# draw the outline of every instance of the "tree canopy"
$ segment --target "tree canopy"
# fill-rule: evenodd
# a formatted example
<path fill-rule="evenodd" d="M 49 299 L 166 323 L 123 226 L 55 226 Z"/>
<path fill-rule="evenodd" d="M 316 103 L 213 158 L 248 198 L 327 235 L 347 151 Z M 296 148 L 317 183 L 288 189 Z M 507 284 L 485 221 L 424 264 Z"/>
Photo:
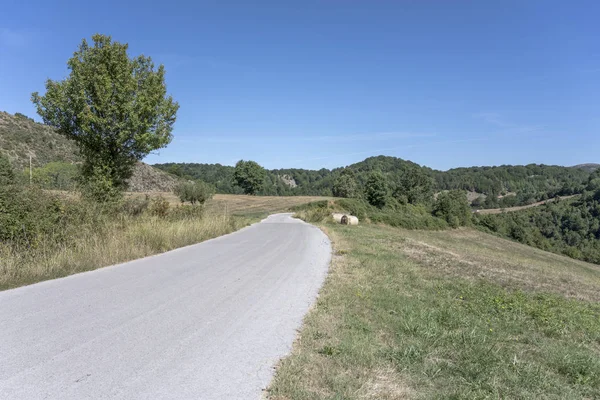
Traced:
<path fill-rule="evenodd" d="M 388 186 L 387 181 L 385 177 L 381 171 L 373 171 L 369 176 L 365 185 L 365 198 L 370 204 L 379 208 L 385 206 L 388 194 Z"/>
<path fill-rule="evenodd" d="M 332 187 L 333 195 L 336 197 L 353 198 L 358 196 L 359 192 L 358 186 L 355 173 L 351 169 L 345 168 L 340 174 L 333 183 L 333 189 Z"/>
<path fill-rule="evenodd" d="M 253 161 L 249 161 L 239 160 L 235 167 L 234 176 L 235 183 L 242 188 L 245 194 L 256 195 L 262 187 L 266 176 L 266 172 L 262 166 Z"/>
<path fill-rule="evenodd" d="M 127 53 L 128 45 L 113 41 L 110 36 L 95 34 L 91 45 L 84 39 L 77 50 L 67 63 L 70 72 L 68 77 L 61 81 L 47 80 L 45 95 L 40 96 L 37 92 L 32 94 L 32 100 L 45 123 L 56 128 L 58 132 L 76 142 L 84 159 L 82 174 L 88 184 L 97 187 L 98 194 L 125 189 L 127 180 L 132 174 L 135 163 L 151 152 L 166 146 L 172 139 L 172 131 L 179 105 L 167 94 L 165 80 L 165 68 L 161 65 L 156 69 L 150 57 L 140 56 L 131 59 Z"/>

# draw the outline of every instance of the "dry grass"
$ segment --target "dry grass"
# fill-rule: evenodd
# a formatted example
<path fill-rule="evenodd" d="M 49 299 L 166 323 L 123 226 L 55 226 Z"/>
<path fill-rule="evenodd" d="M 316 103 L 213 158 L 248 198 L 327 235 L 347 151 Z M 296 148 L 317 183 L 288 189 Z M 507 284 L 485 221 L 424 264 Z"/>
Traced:
<path fill-rule="evenodd" d="M 272 399 L 466 399 L 499 398 L 600 399 L 600 267 L 535 249 L 472 230 L 439 231 L 414 231 L 367 224 L 354 227 L 326 224 L 323 227 L 334 243 L 334 255 L 329 274 L 315 306 L 308 315 L 290 356 L 281 361 L 268 393 Z"/>
<path fill-rule="evenodd" d="M 206 209 L 210 212 L 222 214 L 247 215 L 258 215 L 276 213 L 289 211 L 292 207 L 320 200 L 327 200 L 332 199 L 327 197 L 313 196 L 256 196 L 240 195 L 216 194 L 206 205 Z M 143 193 L 128 193 L 127 195 L 131 197 L 142 197 L 149 194 L 152 197 L 161 196 L 173 205 L 180 204 L 179 198 L 170 192 L 147 192 Z"/>
<path fill-rule="evenodd" d="M 449 277 L 463 277 L 471 280 L 482 279 L 496 283 L 504 287 L 517 288 L 530 291 L 544 291 L 557 293 L 569 298 L 600 302 L 600 266 L 551 253 L 470 229 L 435 232 L 400 230 L 405 240 L 394 243 L 402 253 L 426 268 L 433 268 L 438 273 L 442 273 Z M 391 228 L 381 227 L 383 232 Z"/>
<path fill-rule="evenodd" d="M 144 257 L 202 241 L 235 231 L 250 222 L 246 218 L 208 214 L 199 219 L 192 218 L 175 221 L 147 216 L 139 218 L 120 218 L 116 220 L 107 221 L 100 226 L 81 227 L 80 235 L 64 244 L 48 243 L 43 241 L 34 249 L 17 249 L 13 247 L 0 247 L 0 290 L 64 276 Z"/>
<path fill-rule="evenodd" d="M 133 217 L 122 215 L 106 216 L 99 225 L 77 227 L 76 233 L 71 240 L 60 244 L 42 240 L 32 248 L 18 248 L 0 244 L 0 290 L 64 276 L 155 254 L 199 242 L 231 232 L 267 214 L 287 211 L 293 206 L 324 199 L 323 197 L 306 196 L 286 197 L 266 197 L 235 195 L 216 195 L 205 205 L 202 218 L 186 218 L 175 220 L 148 215 Z M 131 198 L 142 198 L 146 196 L 153 198 L 162 197 L 173 206 L 180 206 L 180 200 L 170 192 L 131 193 L 126 194 Z M 61 198 L 71 201 L 79 201 L 79 195 L 73 192 L 51 191 Z M 178 207 L 170 207 L 174 210 Z"/>

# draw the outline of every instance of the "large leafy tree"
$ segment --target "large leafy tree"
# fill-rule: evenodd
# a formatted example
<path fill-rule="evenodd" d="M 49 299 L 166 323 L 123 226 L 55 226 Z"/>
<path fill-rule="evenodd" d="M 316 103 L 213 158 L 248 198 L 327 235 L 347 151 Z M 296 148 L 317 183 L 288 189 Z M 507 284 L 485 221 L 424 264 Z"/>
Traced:
<path fill-rule="evenodd" d="M 152 151 L 165 147 L 172 139 L 172 131 L 179 105 L 166 91 L 164 66 L 155 67 L 150 57 L 140 56 L 131 59 L 127 53 L 128 45 L 113 41 L 110 36 L 97 34 L 92 37 L 92 46 L 84 39 L 72 58 L 68 60 L 69 76 L 61 81 L 47 80 L 46 85 L 46 95 L 40 96 L 37 92 L 32 94 L 32 100 L 45 123 L 54 127 L 62 134 L 76 142 L 84 158 L 82 174 L 87 183 L 96 189 L 96 197 L 102 197 L 111 191 L 117 192 L 125 189 L 136 163 Z"/>
<path fill-rule="evenodd" d="M 262 187 L 265 179 L 266 173 L 265 169 L 257 163 L 253 161 L 247 161 L 241 160 L 236 163 L 234 174 L 234 182 L 243 189 L 245 194 L 255 195 Z"/>
<path fill-rule="evenodd" d="M 358 187 L 355 174 L 351 169 L 345 168 L 341 173 L 335 180 L 333 184 L 332 192 L 335 197 L 341 197 L 350 198 L 357 197 L 358 193 Z"/>
<path fill-rule="evenodd" d="M 410 168 L 402 174 L 394 190 L 393 195 L 396 199 L 402 203 L 421 204 L 425 204 L 430 203 L 433 199 L 433 179 L 420 168 Z"/>
<path fill-rule="evenodd" d="M 365 196 L 368 202 L 372 205 L 381 208 L 385 206 L 388 195 L 389 187 L 386 178 L 381 171 L 373 171 L 369 176 L 366 182 L 365 187 Z"/>
<path fill-rule="evenodd" d="M 471 210 L 465 192 L 461 190 L 452 190 L 450 191 L 443 192 L 438 195 L 434 205 L 434 215 L 444 219 L 454 228 L 461 226 L 469 225 L 471 221 Z"/>

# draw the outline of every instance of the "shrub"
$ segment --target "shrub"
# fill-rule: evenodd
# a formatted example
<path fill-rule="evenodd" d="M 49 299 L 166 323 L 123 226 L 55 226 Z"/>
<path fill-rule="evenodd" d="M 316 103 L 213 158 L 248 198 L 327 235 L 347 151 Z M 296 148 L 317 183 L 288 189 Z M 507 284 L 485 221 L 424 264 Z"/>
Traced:
<path fill-rule="evenodd" d="M 36 245 L 39 237 L 43 235 L 60 235 L 64 208 L 61 200 L 33 187 L 21 187 L 14 185 L 0 185 L 0 241 L 6 242 L 10 241 L 16 244 L 32 246 Z"/>
<path fill-rule="evenodd" d="M 144 213 L 148 209 L 150 202 L 150 197 L 146 194 L 144 198 L 131 198 L 125 199 L 121 205 L 121 210 L 126 214 L 132 216 L 138 216 Z"/>
<path fill-rule="evenodd" d="M 204 204 L 207 200 L 211 199 L 215 191 L 214 187 L 201 181 L 195 181 L 193 182 L 184 182 L 177 185 L 175 187 L 173 190 L 174 194 L 178 196 L 182 203 L 189 202 L 193 205 L 196 203 Z"/>
<path fill-rule="evenodd" d="M 4 186 L 8 185 L 13 184 L 15 179 L 14 172 L 12 168 L 8 159 L 0 155 L 0 186 Z"/>
<path fill-rule="evenodd" d="M 79 170 L 77 165 L 61 162 L 52 162 L 41 167 L 33 169 L 33 182 L 43 188 L 47 189 L 70 190 L 75 188 L 77 180 L 79 176 Z M 25 171 L 28 180 L 29 171 Z"/>
<path fill-rule="evenodd" d="M 361 220 L 365 219 L 369 213 L 369 209 L 373 209 L 366 201 L 357 199 L 340 199 L 335 202 L 336 205 L 343 210 L 357 217 Z"/>
<path fill-rule="evenodd" d="M 152 198 L 150 203 L 149 210 L 152 215 L 157 216 L 161 218 L 166 218 L 169 213 L 170 205 L 168 201 L 161 196 Z"/>

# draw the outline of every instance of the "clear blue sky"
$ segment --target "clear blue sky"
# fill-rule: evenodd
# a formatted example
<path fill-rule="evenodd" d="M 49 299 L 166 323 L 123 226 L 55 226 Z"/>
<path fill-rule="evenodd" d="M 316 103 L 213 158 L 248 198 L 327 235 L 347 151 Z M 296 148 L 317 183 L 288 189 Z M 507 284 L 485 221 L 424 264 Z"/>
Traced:
<path fill-rule="evenodd" d="M 379 154 L 396 156 L 442 170 L 458 166 L 540 163 L 569 165 L 600 160 L 600 3 L 596 1 L 365 1 L 351 0 L 293 1 L 160 1 L 129 1 L 75 2 L 34 0 L 3 3 L 0 18 L 0 110 L 36 114 L 29 100 L 32 91 L 43 91 L 45 78 L 61 79 L 67 75 L 66 62 L 82 39 L 96 33 L 111 34 L 115 40 L 129 43 L 132 56 L 143 53 L 166 66 L 168 90 L 181 105 L 171 145 L 147 158 L 146 162 L 195 162 L 232 164 L 240 158 L 255 160 L 269 168 L 298 167 L 315 169 L 342 166 Z"/>

